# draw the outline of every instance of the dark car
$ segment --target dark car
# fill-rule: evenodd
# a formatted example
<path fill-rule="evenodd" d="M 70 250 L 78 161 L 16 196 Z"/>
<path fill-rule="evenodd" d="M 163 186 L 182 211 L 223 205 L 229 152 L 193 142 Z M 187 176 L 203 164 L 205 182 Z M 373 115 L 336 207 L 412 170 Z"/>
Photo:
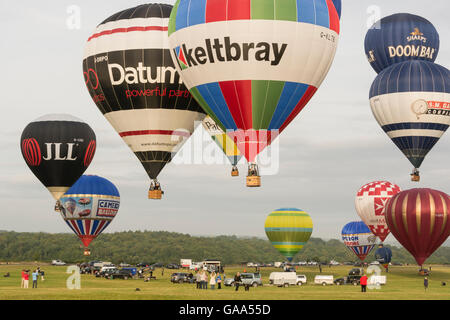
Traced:
<path fill-rule="evenodd" d="M 170 269 L 179 269 L 182 267 L 177 264 L 169 264 L 165 266 L 167 267 L 165 268 Z"/>
<path fill-rule="evenodd" d="M 174 283 L 194 283 L 195 281 L 192 273 L 173 273 L 171 276 L 171 282 Z"/>
<path fill-rule="evenodd" d="M 140 263 L 139 263 L 135 266 L 140 267 L 148 267 L 154 263 L 142 262 Z"/>
<path fill-rule="evenodd" d="M 164 264 L 160 263 L 154 263 L 151 265 L 149 266 L 153 268 L 153 269 L 156 268 L 163 268 L 164 266 Z"/>
<path fill-rule="evenodd" d="M 337 285 L 348 285 L 346 284 L 359 285 L 360 283 L 360 279 L 363 274 L 363 270 L 360 268 L 354 268 L 349 271 L 347 276 L 345 277 L 339 278 L 333 281 Z"/>
<path fill-rule="evenodd" d="M 117 270 L 113 270 L 110 272 L 105 273 L 105 278 L 114 279 L 122 279 L 126 280 L 132 278 L 133 276 L 132 271 L 127 269 L 119 269 Z"/>

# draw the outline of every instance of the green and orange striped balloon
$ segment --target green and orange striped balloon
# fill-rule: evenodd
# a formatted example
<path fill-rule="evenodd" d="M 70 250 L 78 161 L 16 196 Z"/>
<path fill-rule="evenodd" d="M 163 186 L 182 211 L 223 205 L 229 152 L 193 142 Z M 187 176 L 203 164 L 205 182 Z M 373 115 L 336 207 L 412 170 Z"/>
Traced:
<path fill-rule="evenodd" d="M 267 218 L 265 224 L 265 231 L 268 238 L 272 244 L 280 253 L 286 257 L 288 261 L 292 261 L 293 257 L 300 251 L 310 238 L 313 230 L 313 223 L 311 218 L 308 213 L 302 210 L 294 208 L 284 208 L 273 211 Z"/>

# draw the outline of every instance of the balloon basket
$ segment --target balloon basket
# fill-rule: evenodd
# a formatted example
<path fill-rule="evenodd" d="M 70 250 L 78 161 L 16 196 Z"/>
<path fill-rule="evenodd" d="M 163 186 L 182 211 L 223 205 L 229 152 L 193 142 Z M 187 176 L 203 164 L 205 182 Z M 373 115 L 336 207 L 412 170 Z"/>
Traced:
<path fill-rule="evenodd" d="M 237 169 L 233 169 L 231 172 L 231 176 L 234 177 L 238 177 L 239 175 L 239 171 Z"/>
<path fill-rule="evenodd" d="M 59 200 L 55 203 L 54 211 L 60 213 L 61 211 L 61 204 Z"/>
<path fill-rule="evenodd" d="M 84 256 L 90 256 L 91 254 L 90 249 L 86 248 L 84 250 L 84 254 L 83 252 Z"/>
<path fill-rule="evenodd" d="M 261 185 L 261 177 L 259 176 L 247 176 L 247 180 L 246 178 L 247 183 L 247 187 L 260 187 Z"/>
<path fill-rule="evenodd" d="M 419 174 L 417 174 L 413 173 L 412 175 L 411 173 L 411 181 L 415 182 L 419 182 L 420 181 L 420 177 Z"/>
<path fill-rule="evenodd" d="M 162 199 L 162 194 L 163 194 L 162 190 L 149 190 L 148 195 L 148 197 L 149 199 L 160 200 Z"/>

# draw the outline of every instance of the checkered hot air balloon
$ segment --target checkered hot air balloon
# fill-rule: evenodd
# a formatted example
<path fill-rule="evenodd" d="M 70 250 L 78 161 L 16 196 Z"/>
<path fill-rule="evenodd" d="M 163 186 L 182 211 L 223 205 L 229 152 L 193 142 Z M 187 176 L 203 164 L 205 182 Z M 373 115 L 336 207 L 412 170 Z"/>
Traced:
<path fill-rule="evenodd" d="M 421 189 L 412 189 L 403 191 L 394 196 L 389 202 L 386 207 L 385 213 L 387 225 L 396 239 L 411 253 L 419 265 L 422 266 L 426 259 L 447 239 L 450 234 L 450 199 L 447 193 L 432 189 L 425 188 Z"/>
<path fill-rule="evenodd" d="M 93 175 L 84 175 L 60 198 L 61 206 L 61 216 L 74 233 L 79 237 L 85 247 L 85 253 L 89 252 L 88 245 L 108 227 L 118 212 L 120 204 L 120 195 L 118 190 L 113 183 L 104 178 Z"/>
<path fill-rule="evenodd" d="M 399 186 L 386 181 L 375 181 L 362 186 L 357 193 L 355 200 L 355 207 L 358 214 L 363 221 L 369 228 L 375 236 L 379 237 L 382 242 L 383 242 L 390 232 L 385 220 L 385 207 L 388 201 L 396 194 L 401 191 Z"/>
<path fill-rule="evenodd" d="M 247 186 L 261 186 L 257 168 L 256 158 L 293 120 L 311 99 L 325 78 L 332 64 L 338 43 L 340 20 L 332 0 L 177 0 L 171 15 L 169 26 L 169 43 L 173 60 L 184 82 L 192 94 L 208 114 L 236 143 L 240 151 L 250 164 Z"/>
<path fill-rule="evenodd" d="M 345 225 L 342 230 L 342 239 L 347 248 L 353 252 L 361 261 L 364 261 L 366 257 L 372 250 L 376 242 L 376 237 L 367 226 L 363 221 L 354 221 L 356 222 L 351 222 Z"/>
<path fill-rule="evenodd" d="M 293 257 L 300 251 L 310 238 L 313 230 L 313 223 L 311 218 L 308 213 L 302 210 L 294 208 L 281 208 L 270 213 L 265 222 L 265 231 L 268 238 L 272 244 L 281 254 L 285 256 L 288 261 L 292 261 Z"/>

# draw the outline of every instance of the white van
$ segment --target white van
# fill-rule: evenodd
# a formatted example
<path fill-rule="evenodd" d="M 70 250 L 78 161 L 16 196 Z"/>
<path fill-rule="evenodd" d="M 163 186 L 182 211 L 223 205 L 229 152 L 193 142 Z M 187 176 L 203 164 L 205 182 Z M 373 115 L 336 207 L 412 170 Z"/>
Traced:
<path fill-rule="evenodd" d="M 368 285 L 376 286 L 381 285 L 385 285 L 386 283 L 386 276 L 376 275 L 372 275 L 368 277 Z"/>
<path fill-rule="evenodd" d="M 316 275 L 314 279 L 314 283 L 316 284 L 320 284 L 324 286 L 329 285 L 333 285 L 334 278 L 333 275 Z"/>
<path fill-rule="evenodd" d="M 290 285 L 300 285 L 304 283 L 306 283 L 306 276 L 302 275 L 301 276 L 297 276 L 296 272 L 272 272 L 269 277 L 269 283 L 273 285 L 280 286 L 288 287 Z"/>

